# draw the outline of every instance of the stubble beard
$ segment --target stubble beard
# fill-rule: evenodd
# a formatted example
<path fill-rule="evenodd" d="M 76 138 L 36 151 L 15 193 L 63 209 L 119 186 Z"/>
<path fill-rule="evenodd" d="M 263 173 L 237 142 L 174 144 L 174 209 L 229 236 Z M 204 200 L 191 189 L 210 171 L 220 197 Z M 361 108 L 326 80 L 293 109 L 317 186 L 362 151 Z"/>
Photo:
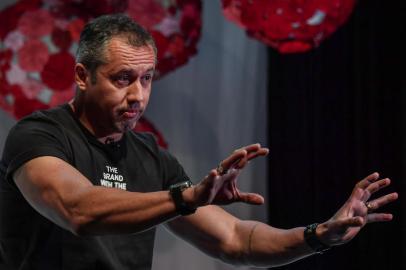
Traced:
<path fill-rule="evenodd" d="M 121 133 L 124 133 L 128 131 L 133 130 L 138 122 L 139 118 L 137 116 L 137 119 L 132 119 L 124 121 L 119 122 L 117 126 L 116 124 L 117 131 Z"/>

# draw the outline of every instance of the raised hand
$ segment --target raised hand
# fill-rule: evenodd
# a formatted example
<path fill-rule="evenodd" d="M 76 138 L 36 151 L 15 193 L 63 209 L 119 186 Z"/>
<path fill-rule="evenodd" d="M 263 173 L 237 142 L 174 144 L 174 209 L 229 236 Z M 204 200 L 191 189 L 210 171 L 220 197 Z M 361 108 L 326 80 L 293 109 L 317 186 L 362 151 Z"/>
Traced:
<path fill-rule="evenodd" d="M 392 214 L 386 213 L 377 213 L 376 210 L 385 205 L 396 200 L 399 196 L 396 192 L 384 195 L 376 199 L 370 200 L 371 195 L 389 185 L 391 181 L 387 178 L 379 179 L 379 173 L 373 173 L 356 184 L 351 195 L 346 202 L 330 220 L 322 224 L 317 228 L 319 231 L 318 235 L 321 241 L 331 246 L 343 244 L 354 238 L 361 229 L 364 226 L 368 223 L 389 221 L 393 218 Z"/>
<path fill-rule="evenodd" d="M 223 205 L 229 204 L 235 202 L 243 202 L 251 204 L 262 204 L 264 201 L 263 197 L 258 194 L 241 192 L 237 186 L 237 179 L 240 172 L 248 163 L 249 161 L 261 156 L 266 156 L 269 152 L 267 148 L 262 148 L 260 144 L 253 144 L 236 150 L 228 157 L 220 163 L 216 169 L 211 170 L 207 176 L 198 184 L 193 188 L 193 200 L 197 206 L 201 206 L 210 204 Z"/>

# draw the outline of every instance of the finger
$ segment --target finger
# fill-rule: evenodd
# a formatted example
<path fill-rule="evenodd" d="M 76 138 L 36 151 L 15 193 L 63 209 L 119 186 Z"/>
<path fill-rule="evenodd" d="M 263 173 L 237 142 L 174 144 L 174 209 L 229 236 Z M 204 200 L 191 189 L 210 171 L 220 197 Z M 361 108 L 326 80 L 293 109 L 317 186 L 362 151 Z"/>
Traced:
<path fill-rule="evenodd" d="M 240 169 L 244 168 L 247 163 L 249 159 L 248 156 L 251 155 L 255 154 L 261 147 L 260 148 L 260 144 L 256 143 L 258 144 L 252 144 L 236 150 L 235 152 L 241 150 L 246 150 L 247 154 L 247 155 L 239 160 L 239 161 L 232 165 L 233 166 L 238 169 Z"/>
<path fill-rule="evenodd" d="M 251 160 L 257 157 L 261 156 L 265 156 L 269 153 L 269 149 L 265 148 L 261 148 L 254 152 L 248 152 L 247 156 L 240 161 L 235 167 L 238 169 L 243 169 L 249 162 Z"/>
<path fill-rule="evenodd" d="M 365 189 L 368 190 L 371 195 L 374 193 L 387 186 L 390 185 L 391 182 L 389 178 L 384 178 L 386 179 L 382 179 L 371 184 Z"/>
<path fill-rule="evenodd" d="M 350 199 L 354 199 L 356 200 L 366 202 L 369 197 L 369 195 L 366 195 L 364 190 L 356 186 L 353 191 L 350 197 Z"/>
<path fill-rule="evenodd" d="M 391 221 L 393 219 L 393 215 L 388 213 L 372 213 L 367 215 L 367 222 L 369 223 L 380 222 L 384 222 Z"/>
<path fill-rule="evenodd" d="M 379 178 L 379 174 L 376 172 L 369 175 L 359 182 L 358 182 L 356 186 L 362 189 L 363 189 L 367 188 L 370 184 L 378 180 Z"/>
<path fill-rule="evenodd" d="M 233 180 L 229 182 L 230 184 L 230 188 L 233 193 L 234 198 L 238 198 L 240 197 L 240 193 L 238 189 L 237 188 L 235 179 L 236 178 L 232 179 Z"/>
<path fill-rule="evenodd" d="M 348 227 L 358 227 L 363 226 L 364 222 L 364 218 L 360 217 L 361 216 L 357 216 L 353 217 L 339 220 L 336 221 L 336 227 L 340 229 L 341 231 L 345 231 Z"/>
<path fill-rule="evenodd" d="M 233 167 L 237 169 L 241 169 L 245 167 L 248 162 L 248 155 L 245 155 L 244 157 L 240 159 L 237 163 L 232 165 L 232 167 Z"/>
<path fill-rule="evenodd" d="M 214 177 L 218 176 L 218 171 L 216 169 L 212 169 L 209 173 L 205 178 L 214 178 Z"/>
<path fill-rule="evenodd" d="M 255 193 L 251 193 L 239 192 L 239 197 L 238 201 L 243 202 L 249 204 L 256 205 L 260 205 L 264 204 L 264 198 L 260 195 Z"/>
<path fill-rule="evenodd" d="M 249 152 L 248 155 L 248 160 L 251 160 L 255 158 L 260 156 L 264 156 L 268 155 L 269 151 L 269 149 L 267 148 L 261 148 L 256 151 L 254 152 Z"/>
<path fill-rule="evenodd" d="M 206 175 L 202 181 L 202 184 L 206 185 L 211 188 L 217 188 L 217 186 L 221 184 L 219 180 L 221 179 L 216 169 L 214 169 L 210 171 L 208 175 Z"/>
<path fill-rule="evenodd" d="M 376 210 L 385 205 L 394 201 L 398 199 L 398 194 L 395 192 L 383 196 L 381 197 L 368 202 L 368 203 L 370 207 L 370 211 L 372 211 Z"/>
<path fill-rule="evenodd" d="M 253 152 L 258 151 L 261 147 L 262 146 L 258 143 L 254 144 L 253 144 L 246 146 L 245 146 L 240 149 L 243 149 L 247 151 L 249 154 L 249 152 Z"/>
<path fill-rule="evenodd" d="M 241 149 L 234 151 L 231 155 L 220 163 L 221 166 L 224 172 L 227 172 L 232 166 L 234 164 L 240 161 L 240 160 L 245 160 L 245 162 L 247 162 L 246 158 L 247 154 L 247 151 L 244 149 Z M 244 166 L 244 161 L 243 161 L 241 165 Z"/>

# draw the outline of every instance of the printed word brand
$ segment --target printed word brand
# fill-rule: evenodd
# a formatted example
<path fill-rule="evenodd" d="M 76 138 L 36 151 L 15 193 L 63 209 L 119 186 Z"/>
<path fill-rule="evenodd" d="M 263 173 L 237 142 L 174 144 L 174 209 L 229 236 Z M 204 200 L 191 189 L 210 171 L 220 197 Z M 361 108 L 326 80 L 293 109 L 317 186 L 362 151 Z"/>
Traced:
<path fill-rule="evenodd" d="M 124 190 L 127 190 L 126 184 L 122 175 L 120 174 L 119 173 L 117 168 L 115 167 L 109 166 L 105 166 L 105 171 L 103 172 L 103 176 L 100 180 L 101 187 L 102 186 L 113 188 L 116 188 Z"/>

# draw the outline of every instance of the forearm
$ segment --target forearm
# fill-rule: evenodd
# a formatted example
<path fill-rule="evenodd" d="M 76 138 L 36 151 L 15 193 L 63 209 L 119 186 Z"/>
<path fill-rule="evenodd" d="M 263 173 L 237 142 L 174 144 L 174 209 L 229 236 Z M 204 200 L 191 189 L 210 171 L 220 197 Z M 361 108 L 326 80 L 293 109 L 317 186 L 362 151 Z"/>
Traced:
<path fill-rule="evenodd" d="M 240 240 L 241 246 L 240 248 L 242 252 L 233 258 L 239 263 L 260 267 L 271 267 L 278 266 L 290 263 L 308 256 L 314 254 L 314 252 L 306 243 L 304 239 L 304 228 L 300 227 L 286 230 L 278 229 L 259 222 L 251 221 L 239 221 L 236 227 L 236 232 Z"/>
<path fill-rule="evenodd" d="M 93 186 L 83 191 L 70 201 L 65 202 L 64 209 L 68 214 L 65 218 L 69 219 L 70 230 L 77 234 L 82 235 L 115 234 L 134 233 L 145 230 L 167 221 L 178 215 L 171 197 L 168 191 L 164 191 L 144 193 L 129 192 L 120 190 Z"/>
<path fill-rule="evenodd" d="M 228 263 L 235 265 L 248 265 L 260 267 L 269 267 L 282 265 L 305 257 L 315 253 L 305 242 L 304 237 L 304 228 L 297 228 L 286 230 L 277 229 L 256 221 L 243 221 L 231 215 L 220 208 L 215 206 L 200 207 L 194 215 L 184 217 L 175 219 L 168 223 L 168 227 L 177 235 L 178 235 L 207 254 Z"/>
<path fill-rule="evenodd" d="M 76 234 L 81 235 L 113 234 L 134 233 L 144 230 L 171 219 L 177 215 L 174 203 L 168 191 L 162 191 L 145 193 L 131 192 L 118 189 L 95 186 L 80 173 L 69 165 L 59 159 L 51 157 L 39 157 L 28 162 L 14 173 L 14 181 L 28 202 L 41 214 L 58 225 Z"/>

